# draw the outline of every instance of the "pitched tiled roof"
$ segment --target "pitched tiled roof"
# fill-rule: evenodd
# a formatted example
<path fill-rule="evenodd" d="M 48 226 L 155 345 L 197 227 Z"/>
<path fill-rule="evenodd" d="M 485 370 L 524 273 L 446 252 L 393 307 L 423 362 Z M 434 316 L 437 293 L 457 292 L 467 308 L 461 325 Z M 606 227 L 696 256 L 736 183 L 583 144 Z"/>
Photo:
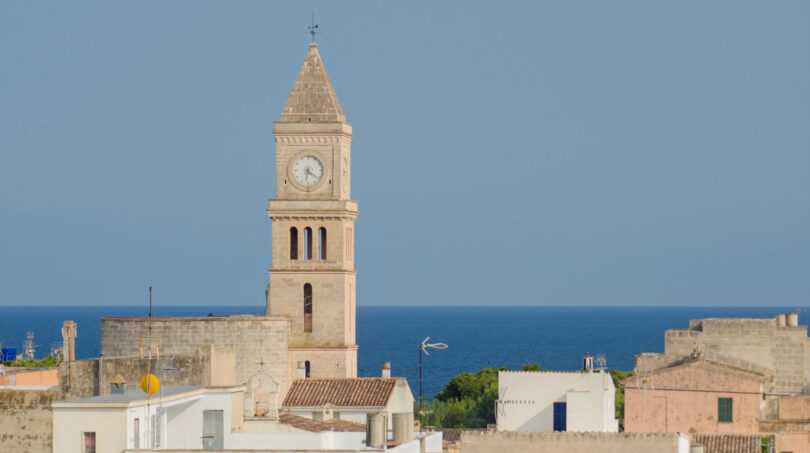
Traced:
<path fill-rule="evenodd" d="M 283 407 L 318 407 L 328 405 L 339 407 L 384 407 L 387 403 L 396 384 L 396 378 L 357 378 L 335 379 L 296 379 L 289 390 L 283 403 Z"/>
<path fill-rule="evenodd" d="M 693 445 L 699 444 L 704 446 L 704 453 L 761 453 L 761 447 L 762 437 L 758 435 L 711 434 L 695 434 L 691 436 Z"/>
<path fill-rule="evenodd" d="M 279 414 L 279 422 L 292 426 L 296 428 L 312 432 L 334 431 L 339 432 L 365 432 L 365 425 L 345 420 L 316 420 L 285 413 Z"/>

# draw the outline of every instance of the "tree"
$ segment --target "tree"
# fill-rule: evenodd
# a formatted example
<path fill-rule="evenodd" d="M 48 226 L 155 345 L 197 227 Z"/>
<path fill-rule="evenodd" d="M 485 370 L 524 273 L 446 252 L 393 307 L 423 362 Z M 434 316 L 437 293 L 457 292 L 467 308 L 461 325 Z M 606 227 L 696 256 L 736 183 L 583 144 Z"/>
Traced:
<path fill-rule="evenodd" d="M 499 396 L 498 387 L 498 372 L 507 368 L 485 368 L 474 373 L 464 372 L 454 376 L 426 407 L 427 414 L 424 420 L 426 425 L 448 428 L 482 428 L 496 422 L 495 406 Z M 620 426 L 623 426 L 624 406 L 624 393 L 620 382 L 633 374 L 618 370 L 611 370 L 610 373 L 616 387 L 616 416 L 619 420 Z M 528 363 L 521 367 L 521 371 L 542 371 L 540 365 L 533 363 Z"/>

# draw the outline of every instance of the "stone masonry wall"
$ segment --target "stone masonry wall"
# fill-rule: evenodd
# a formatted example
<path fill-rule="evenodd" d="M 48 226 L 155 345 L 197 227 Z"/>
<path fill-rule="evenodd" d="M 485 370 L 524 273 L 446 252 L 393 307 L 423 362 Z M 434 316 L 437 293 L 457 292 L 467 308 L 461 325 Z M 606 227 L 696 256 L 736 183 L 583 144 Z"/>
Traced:
<path fill-rule="evenodd" d="M 52 413 L 51 404 L 53 400 L 61 398 L 59 393 L 54 391 L 36 391 L 0 390 L 0 452 L 7 453 L 52 453 Z"/>
<path fill-rule="evenodd" d="M 799 393 L 810 389 L 810 373 L 808 369 L 810 357 L 810 341 L 807 336 L 807 326 L 791 327 L 779 327 L 775 319 L 750 319 L 723 318 L 691 321 L 689 330 L 670 330 L 666 332 L 665 343 L 665 355 L 672 357 L 687 356 L 697 349 L 707 354 L 714 354 L 743 361 L 774 370 L 774 393 Z"/>
<path fill-rule="evenodd" d="M 289 320 L 281 317 L 249 316 L 231 316 L 227 317 L 186 317 L 152 318 L 151 325 L 152 344 L 157 344 L 161 355 L 176 355 L 193 356 L 202 348 L 212 345 L 233 352 L 235 356 L 236 383 L 241 384 L 257 373 L 263 361 L 263 371 L 279 384 L 281 395 L 285 395 L 289 385 L 288 340 L 289 330 Z M 106 317 L 102 321 L 102 353 L 105 358 L 142 356 L 145 345 L 149 345 L 147 318 Z"/>
<path fill-rule="evenodd" d="M 461 452 L 466 453 L 491 453 L 510 452 L 533 453 L 591 453 L 595 452 L 606 453 L 678 453 L 678 434 L 639 434 L 617 433 L 533 433 L 511 432 L 465 432 L 461 435 Z"/>
<path fill-rule="evenodd" d="M 162 356 L 158 358 L 151 359 L 139 357 L 99 358 L 71 362 L 68 367 L 64 366 L 60 367 L 60 385 L 67 399 L 109 394 L 111 381 L 118 375 L 124 378 L 129 388 L 135 388 L 141 376 L 147 373 L 150 368 L 159 375 L 162 385 L 205 385 L 208 370 L 209 356 L 200 350 L 197 354 L 190 356 Z"/>

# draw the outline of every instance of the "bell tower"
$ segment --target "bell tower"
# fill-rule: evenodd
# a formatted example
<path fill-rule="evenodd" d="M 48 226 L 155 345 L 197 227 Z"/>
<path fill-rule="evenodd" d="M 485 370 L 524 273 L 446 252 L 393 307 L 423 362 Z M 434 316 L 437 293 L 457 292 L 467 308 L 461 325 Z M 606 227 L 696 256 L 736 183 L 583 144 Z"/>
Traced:
<path fill-rule="evenodd" d="M 356 277 L 354 259 L 354 231 L 358 209 L 350 194 L 350 170 L 352 129 L 345 116 L 333 88 L 320 55 L 317 42 L 309 45 L 307 54 L 280 117 L 274 124 L 276 168 L 276 197 L 268 202 L 267 213 L 272 222 L 272 257 L 267 295 L 267 315 L 284 316 L 291 320 L 289 343 L 290 376 L 296 378 L 295 372 L 314 378 L 344 378 L 357 376 L 356 313 Z"/>

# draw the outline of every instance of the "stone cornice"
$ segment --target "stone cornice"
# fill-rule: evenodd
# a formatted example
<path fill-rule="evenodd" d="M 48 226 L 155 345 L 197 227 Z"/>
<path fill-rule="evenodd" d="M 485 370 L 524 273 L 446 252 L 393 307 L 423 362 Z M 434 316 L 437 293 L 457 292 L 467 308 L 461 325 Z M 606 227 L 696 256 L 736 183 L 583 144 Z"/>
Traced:
<path fill-rule="evenodd" d="M 356 219 L 357 214 L 348 212 L 343 215 L 337 214 L 331 214 L 313 211 L 312 213 L 281 214 L 274 214 L 268 211 L 268 216 L 272 222 L 278 222 L 276 221 L 305 220 L 317 219 L 326 220 L 337 220 L 348 219 L 352 220 Z"/>
<path fill-rule="evenodd" d="M 346 142 L 349 136 L 339 135 L 310 135 L 283 135 L 275 137 L 277 143 L 288 145 L 323 145 L 338 144 L 342 142 Z"/>
<path fill-rule="evenodd" d="M 336 269 L 320 268 L 316 269 L 311 267 L 309 268 L 299 268 L 301 269 L 291 268 L 271 267 L 267 270 L 274 275 L 279 276 L 285 274 L 300 274 L 302 273 L 310 275 L 323 274 L 343 274 L 356 275 L 356 271 L 353 269 Z"/>

